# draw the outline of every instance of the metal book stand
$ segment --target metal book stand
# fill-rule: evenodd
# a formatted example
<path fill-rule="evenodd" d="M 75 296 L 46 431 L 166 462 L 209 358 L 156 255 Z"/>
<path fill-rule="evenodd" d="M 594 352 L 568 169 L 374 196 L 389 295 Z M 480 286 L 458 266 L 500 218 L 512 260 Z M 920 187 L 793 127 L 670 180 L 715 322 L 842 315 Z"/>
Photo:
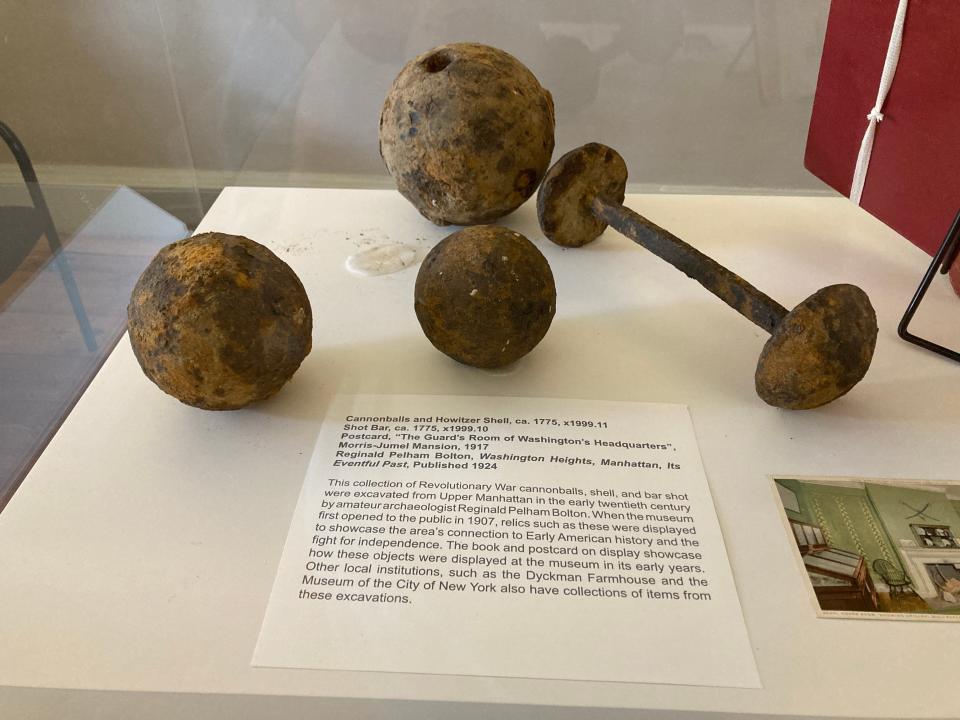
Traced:
<path fill-rule="evenodd" d="M 948 232 L 932 261 L 898 326 L 898 335 L 904 340 L 937 353 L 960 363 L 960 353 L 910 333 L 907 328 L 938 271 L 942 274 L 947 274 L 960 252 L 960 211 L 958 211 Z"/>

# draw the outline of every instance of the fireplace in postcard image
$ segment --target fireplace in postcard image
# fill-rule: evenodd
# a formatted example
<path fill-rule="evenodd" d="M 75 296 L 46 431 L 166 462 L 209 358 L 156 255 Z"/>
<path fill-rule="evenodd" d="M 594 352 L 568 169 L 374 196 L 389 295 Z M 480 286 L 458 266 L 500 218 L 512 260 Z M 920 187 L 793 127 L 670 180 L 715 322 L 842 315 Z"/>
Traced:
<path fill-rule="evenodd" d="M 940 592 L 944 600 L 948 602 L 960 603 L 960 564 L 942 563 L 927 563 L 926 568 L 932 583 Z"/>
<path fill-rule="evenodd" d="M 960 580 L 954 576 L 956 566 L 960 565 L 960 492 L 953 486 L 907 487 L 895 484 L 868 484 L 866 489 L 887 533 L 893 540 L 903 568 L 911 580 L 913 591 L 930 603 L 960 604 Z"/>

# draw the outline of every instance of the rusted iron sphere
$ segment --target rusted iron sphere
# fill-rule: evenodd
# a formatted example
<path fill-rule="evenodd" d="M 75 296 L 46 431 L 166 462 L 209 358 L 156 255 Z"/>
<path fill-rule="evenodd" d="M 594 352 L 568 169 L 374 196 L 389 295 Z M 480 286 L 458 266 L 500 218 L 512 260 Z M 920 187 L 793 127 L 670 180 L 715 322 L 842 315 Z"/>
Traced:
<path fill-rule="evenodd" d="M 579 247 L 594 240 L 609 225 L 676 267 L 771 335 L 760 356 L 755 375 L 756 392 L 767 404 L 788 409 L 807 409 L 821 406 L 847 393 L 863 378 L 871 363 L 878 332 L 875 312 L 866 294 L 857 286 L 842 284 L 824 287 L 790 311 L 729 270 L 675 236 L 622 205 L 627 177 L 626 164 L 615 150 L 594 142 L 567 153 L 547 172 L 538 194 L 538 214 L 543 233 L 554 242 L 569 247 Z"/>
<path fill-rule="evenodd" d="M 381 155 L 400 192 L 427 218 L 438 225 L 467 225 L 488 223 L 513 211 L 533 194 L 549 164 L 554 145 L 554 110 L 552 97 L 522 63 L 502 50 L 479 44 L 461 43 L 439 46 L 409 61 L 395 80 L 381 110 L 379 135 Z"/>
<path fill-rule="evenodd" d="M 500 226 L 473 226 L 453 233 L 436 245 L 423 261 L 415 285 L 415 311 L 425 335 L 437 349 L 459 362 L 479 368 L 495 368 L 508 365 L 530 352 L 546 334 L 555 312 L 556 292 L 553 275 L 545 258 L 529 240 L 518 233 Z"/>
<path fill-rule="evenodd" d="M 216 233 L 204 233 L 166 246 L 158 252 L 139 279 L 133 291 L 128 308 L 129 337 L 135 355 L 146 376 L 166 392 L 189 405 L 210 410 L 232 410 L 273 395 L 289 380 L 311 349 L 312 314 L 307 294 L 293 270 L 265 247 L 245 237 Z"/>

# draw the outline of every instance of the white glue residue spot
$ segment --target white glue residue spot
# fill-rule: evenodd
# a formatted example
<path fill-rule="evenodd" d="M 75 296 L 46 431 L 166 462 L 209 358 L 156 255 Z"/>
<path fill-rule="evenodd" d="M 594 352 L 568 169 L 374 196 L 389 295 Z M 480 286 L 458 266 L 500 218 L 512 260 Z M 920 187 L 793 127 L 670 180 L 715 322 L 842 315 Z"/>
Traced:
<path fill-rule="evenodd" d="M 408 244 L 393 243 L 373 247 L 363 250 L 348 257 L 346 261 L 346 267 L 352 273 L 363 276 L 376 276 L 394 273 L 409 267 L 419 259 L 420 251 L 417 247 Z"/>

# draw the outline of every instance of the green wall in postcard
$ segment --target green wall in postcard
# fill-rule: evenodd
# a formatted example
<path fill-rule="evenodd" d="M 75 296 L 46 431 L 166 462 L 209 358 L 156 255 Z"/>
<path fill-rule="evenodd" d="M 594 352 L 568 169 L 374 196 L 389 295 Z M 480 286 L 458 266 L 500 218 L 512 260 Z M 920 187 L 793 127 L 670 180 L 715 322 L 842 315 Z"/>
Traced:
<path fill-rule="evenodd" d="M 872 573 L 872 563 L 880 557 L 899 566 L 900 562 L 880 519 L 875 511 L 865 490 L 860 488 L 831 486 L 812 483 L 802 483 L 803 498 L 813 517 L 812 522 L 821 528 L 829 545 L 837 548 L 855 552 L 865 557 Z"/>
<path fill-rule="evenodd" d="M 784 505 L 785 512 L 788 518 L 810 524 L 816 524 L 814 519 L 810 512 L 808 504 L 806 500 L 804 488 L 804 483 L 798 480 L 778 478 L 774 481 L 795 495 L 800 509 L 799 512 L 791 509 L 787 506 L 783 493 L 781 492 L 781 501 Z"/>
<path fill-rule="evenodd" d="M 916 543 L 916 539 L 910 524 L 935 525 L 949 525 L 955 536 L 960 536 L 960 516 L 955 505 L 943 492 L 913 489 L 882 484 L 866 483 L 866 490 L 894 543 L 898 543 L 901 539 Z"/>

